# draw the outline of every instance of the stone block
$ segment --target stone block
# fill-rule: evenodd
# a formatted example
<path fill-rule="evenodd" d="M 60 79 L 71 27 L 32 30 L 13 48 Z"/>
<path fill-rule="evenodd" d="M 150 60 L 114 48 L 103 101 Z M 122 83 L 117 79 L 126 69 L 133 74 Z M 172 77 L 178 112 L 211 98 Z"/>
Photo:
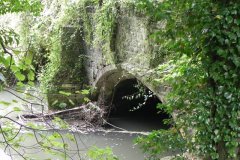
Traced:
<path fill-rule="evenodd" d="M 71 84 L 63 84 L 57 88 L 55 91 L 49 92 L 47 95 L 47 100 L 50 108 L 64 109 L 79 106 L 85 102 L 84 99 L 88 95 L 82 95 L 80 91 L 81 91 L 82 87 L 81 85 Z"/>

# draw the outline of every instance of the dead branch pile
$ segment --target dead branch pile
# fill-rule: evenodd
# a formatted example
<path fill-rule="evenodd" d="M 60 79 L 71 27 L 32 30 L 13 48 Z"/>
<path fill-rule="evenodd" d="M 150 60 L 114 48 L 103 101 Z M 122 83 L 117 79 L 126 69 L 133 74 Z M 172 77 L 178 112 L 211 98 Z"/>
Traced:
<path fill-rule="evenodd" d="M 79 121 L 82 120 L 86 122 L 88 122 L 97 126 L 99 126 L 103 124 L 103 121 L 104 111 L 98 107 L 98 106 L 91 102 L 83 106 L 72 108 L 54 112 L 53 113 L 43 114 L 42 113 L 38 114 L 24 114 L 20 117 L 22 117 L 26 120 L 34 120 L 39 121 L 49 119 L 53 119 L 54 117 L 58 117 L 64 120 L 68 120 L 67 121 L 71 120 L 75 120 Z"/>

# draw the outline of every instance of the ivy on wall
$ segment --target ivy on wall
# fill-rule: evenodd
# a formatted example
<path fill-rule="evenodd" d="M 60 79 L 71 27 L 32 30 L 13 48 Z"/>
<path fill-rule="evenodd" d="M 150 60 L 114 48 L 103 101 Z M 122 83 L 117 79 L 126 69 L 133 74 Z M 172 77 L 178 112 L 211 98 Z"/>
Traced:
<path fill-rule="evenodd" d="M 166 104 L 159 106 L 172 114 L 176 112 L 174 127 L 181 130 L 183 138 L 187 140 L 186 145 L 189 151 L 205 159 L 217 159 L 221 160 L 232 159 L 240 159 L 239 150 L 240 146 L 239 141 L 240 126 L 239 121 L 240 114 L 239 95 L 239 66 L 240 25 L 239 21 L 240 11 L 239 1 L 235 0 L 228 1 L 198 0 L 199 1 L 191 0 L 182 1 L 170 0 L 160 2 L 145 0 L 138 1 L 138 7 L 155 21 L 161 21 L 165 23 L 165 27 L 152 35 L 156 43 L 161 44 L 163 49 L 171 60 L 159 66 L 158 69 L 159 74 L 166 73 L 162 78 L 156 81 L 163 83 L 168 83 L 172 88 L 166 99 Z"/>

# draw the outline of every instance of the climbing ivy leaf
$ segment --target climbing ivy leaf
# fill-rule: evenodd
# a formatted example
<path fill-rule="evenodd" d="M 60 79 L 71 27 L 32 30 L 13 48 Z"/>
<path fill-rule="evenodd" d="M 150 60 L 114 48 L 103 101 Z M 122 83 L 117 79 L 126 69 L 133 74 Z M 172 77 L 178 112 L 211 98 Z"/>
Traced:
<path fill-rule="evenodd" d="M 16 78 L 20 81 L 24 81 L 25 79 L 25 75 L 24 75 L 20 72 L 16 72 L 15 74 Z"/>
<path fill-rule="evenodd" d="M 35 76 L 33 71 L 31 70 L 30 70 L 27 76 L 28 78 L 28 80 L 33 81 L 34 80 L 34 76 Z"/>

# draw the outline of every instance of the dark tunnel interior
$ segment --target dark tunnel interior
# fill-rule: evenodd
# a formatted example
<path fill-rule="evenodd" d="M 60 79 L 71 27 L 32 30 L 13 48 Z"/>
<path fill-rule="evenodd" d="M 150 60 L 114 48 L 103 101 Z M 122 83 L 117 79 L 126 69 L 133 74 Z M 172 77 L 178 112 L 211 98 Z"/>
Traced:
<path fill-rule="evenodd" d="M 156 107 L 161 101 L 149 89 L 144 86 L 138 81 L 135 79 L 128 79 L 123 81 L 122 81 L 116 86 L 114 91 L 110 114 L 109 117 L 109 122 L 117 126 L 128 130 L 141 131 L 149 131 L 159 129 L 166 128 L 169 127 L 163 124 L 163 120 L 169 118 L 169 115 L 158 109 Z"/>

